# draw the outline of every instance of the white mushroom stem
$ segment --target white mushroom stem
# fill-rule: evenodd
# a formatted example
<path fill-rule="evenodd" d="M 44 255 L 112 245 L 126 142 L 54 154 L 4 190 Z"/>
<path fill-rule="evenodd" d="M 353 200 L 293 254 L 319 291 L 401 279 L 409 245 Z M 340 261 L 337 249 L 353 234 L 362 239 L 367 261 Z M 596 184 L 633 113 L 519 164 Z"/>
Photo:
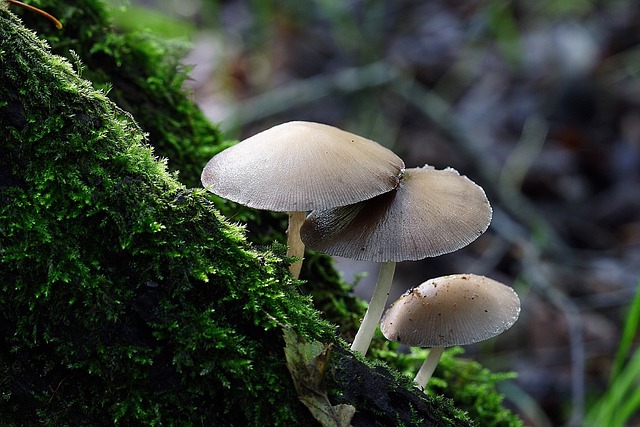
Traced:
<path fill-rule="evenodd" d="M 305 246 L 300 237 L 300 230 L 306 218 L 306 211 L 291 211 L 289 214 L 289 221 L 287 233 L 287 244 L 288 248 L 287 253 L 287 257 L 296 257 L 300 260 L 293 262 L 290 266 L 290 271 L 293 277 L 297 279 L 299 277 L 302 265 L 304 254 Z"/>
<path fill-rule="evenodd" d="M 444 349 L 443 347 L 435 347 L 430 350 L 428 355 L 415 377 L 414 382 L 421 388 L 419 389 L 424 389 L 426 385 L 431 377 L 435 369 L 438 364 Z"/>
<path fill-rule="evenodd" d="M 375 289 L 361 325 L 351 346 L 351 350 L 359 352 L 364 356 L 367 352 L 373 336 L 382 316 L 389 294 L 392 285 L 396 264 L 395 262 L 383 262 L 381 264 Z"/>

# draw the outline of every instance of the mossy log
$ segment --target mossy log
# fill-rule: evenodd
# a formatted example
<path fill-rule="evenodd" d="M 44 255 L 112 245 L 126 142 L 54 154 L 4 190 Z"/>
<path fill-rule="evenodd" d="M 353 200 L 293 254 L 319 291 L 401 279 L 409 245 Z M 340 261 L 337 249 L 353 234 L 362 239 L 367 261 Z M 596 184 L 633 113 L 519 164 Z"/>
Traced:
<path fill-rule="evenodd" d="M 384 367 L 365 364 L 346 349 L 335 330 L 289 276 L 281 254 L 249 244 L 242 228 L 225 221 L 203 190 L 187 189 L 167 167 L 166 162 L 158 159 L 133 117 L 80 77 L 67 60 L 50 53 L 46 45 L 10 12 L 0 10 L 0 217 L 0 419 L 3 425 L 295 425 L 472 425 L 463 414 L 442 399 L 429 398 Z"/>

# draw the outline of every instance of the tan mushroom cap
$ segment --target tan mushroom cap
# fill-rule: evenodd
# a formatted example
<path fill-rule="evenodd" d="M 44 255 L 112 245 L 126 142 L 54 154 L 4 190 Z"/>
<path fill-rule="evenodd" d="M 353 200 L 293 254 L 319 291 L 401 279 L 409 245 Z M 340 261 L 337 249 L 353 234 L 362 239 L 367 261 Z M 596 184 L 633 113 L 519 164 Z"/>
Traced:
<path fill-rule="evenodd" d="M 345 205 L 368 199 L 391 190 L 397 185 L 399 176 L 404 167 L 403 161 L 390 150 L 373 141 L 328 125 L 310 122 L 294 121 L 275 126 L 248 138 L 214 156 L 204 168 L 201 178 L 203 185 L 212 192 L 222 197 L 250 207 L 275 211 L 304 211 Z"/>
<path fill-rule="evenodd" d="M 380 262 L 395 262 L 407 260 L 416 260 L 452 252 L 469 244 L 486 230 L 491 220 L 492 210 L 483 189 L 453 169 L 437 170 L 429 166 L 405 169 L 399 185 L 395 190 L 365 201 L 347 206 L 313 211 L 302 226 L 301 237 L 307 247 L 328 254 L 353 259 Z"/>
<path fill-rule="evenodd" d="M 466 345 L 488 339 L 500 334 L 511 327 L 519 317 L 520 303 L 518 296 L 512 288 L 492 279 L 472 274 L 458 274 L 431 279 L 410 290 L 398 299 L 386 312 L 380 324 L 381 331 L 387 339 L 418 347 L 448 347 L 458 345 Z"/>

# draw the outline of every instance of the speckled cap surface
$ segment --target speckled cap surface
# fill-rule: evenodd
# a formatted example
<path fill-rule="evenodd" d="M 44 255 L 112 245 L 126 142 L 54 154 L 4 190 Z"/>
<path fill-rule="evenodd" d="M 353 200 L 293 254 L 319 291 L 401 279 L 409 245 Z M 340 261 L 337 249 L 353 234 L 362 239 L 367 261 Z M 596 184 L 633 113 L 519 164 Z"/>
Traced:
<path fill-rule="evenodd" d="M 385 312 L 380 324 L 381 331 L 387 339 L 403 343 L 410 346 L 427 347 L 448 347 L 458 345 L 466 345 L 488 339 L 500 334 L 511 327 L 519 317 L 520 303 L 518 296 L 512 288 L 492 279 L 472 274 L 457 274 L 429 280 L 405 293 Z"/>

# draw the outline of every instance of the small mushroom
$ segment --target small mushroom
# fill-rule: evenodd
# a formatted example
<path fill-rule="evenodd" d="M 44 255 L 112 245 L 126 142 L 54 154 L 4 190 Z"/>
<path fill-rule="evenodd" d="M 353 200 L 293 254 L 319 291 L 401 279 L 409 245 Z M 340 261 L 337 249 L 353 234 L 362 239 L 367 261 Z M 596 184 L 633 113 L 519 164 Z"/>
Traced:
<path fill-rule="evenodd" d="M 331 255 L 382 263 L 373 295 L 362 323 L 350 348 L 365 355 L 383 312 L 392 283 L 396 262 L 434 257 L 457 250 L 469 244 L 486 230 L 491 220 L 492 211 L 483 189 L 453 169 L 437 170 L 429 166 L 421 168 L 410 168 L 405 170 L 396 189 L 368 200 L 347 206 L 312 212 L 307 218 L 301 229 L 301 238 L 308 247 Z"/>
<path fill-rule="evenodd" d="M 389 191 L 395 188 L 404 166 L 403 161 L 390 150 L 373 141 L 328 125 L 311 122 L 294 121 L 275 126 L 250 137 L 214 156 L 204 168 L 201 178 L 203 185 L 210 191 L 222 197 L 253 208 L 284 212 L 289 212 L 288 245 L 288 255 L 302 259 L 304 252 L 304 245 L 300 239 L 299 231 L 308 211 L 315 209 L 325 209 L 359 202 Z M 298 277 L 301 265 L 301 261 L 290 266 L 293 276 Z"/>
<path fill-rule="evenodd" d="M 519 317 L 520 303 L 518 296 L 512 288 L 492 279 L 472 274 L 457 274 L 431 279 L 403 294 L 386 312 L 380 324 L 381 331 L 387 339 L 411 346 L 431 348 L 428 356 L 415 377 L 415 382 L 421 388 L 425 387 L 439 361 L 445 347 L 470 344 L 488 339 L 498 335 L 511 327 Z"/>

